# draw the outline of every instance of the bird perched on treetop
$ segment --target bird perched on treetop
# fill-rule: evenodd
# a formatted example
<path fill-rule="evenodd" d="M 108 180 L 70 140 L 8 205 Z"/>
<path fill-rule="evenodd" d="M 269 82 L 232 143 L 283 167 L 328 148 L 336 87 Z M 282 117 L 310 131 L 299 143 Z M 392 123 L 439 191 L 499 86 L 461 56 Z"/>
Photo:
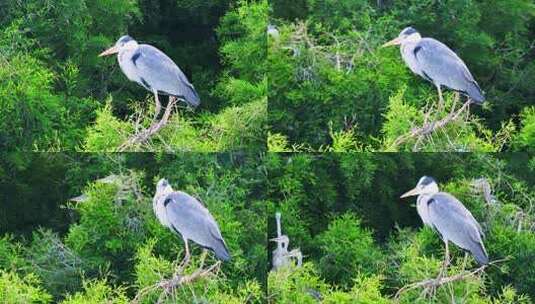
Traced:
<path fill-rule="evenodd" d="M 434 84 L 438 91 L 441 106 L 443 101 L 441 86 L 445 86 L 449 88 L 467 95 L 473 102 L 480 104 L 484 102 L 485 98 L 482 91 L 465 64 L 453 51 L 444 44 L 439 41 L 432 38 L 422 38 L 418 31 L 411 27 L 407 27 L 401 31 L 398 37 L 384 44 L 382 47 L 396 45 L 400 45 L 401 55 L 407 66 L 415 73 Z"/>
<path fill-rule="evenodd" d="M 114 46 L 101 53 L 99 57 L 106 56 L 118 53 L 118 61 L 121 69 L 129 80 L 136 82 L 155 95 L 156 108 L 155 119 L 161 111 L 161 105 L 158 98 L 158 94 L 166 95 L 184 100 L 189 105 L 196 108 L 200 103 L 200 99 L 194 87 L 176 64 L 168 56 L 158 49 L 150 45 L 144 44 L 139 44 L 132 37 L 125 35 L 120 38 Z"/>
<path fill-rule="evenodd" d="M 223 261 L 229 261 L 231 258 L 219 228 L 215 220 L 206 208 L 195 198 L 181 191 L 174 191 L 166 179 L 162 179 L 157 183 L 156 192 L 153 201 L 153 206 L 154 212 L 161 224 L 167 227 L 173 232 L 181 235 L 184 241 L 186 254 L 183 263 L 188 263 L 190 255 L 188 241 L 191 240 L 202 247 L 212 250 L 215 254 L 217 258 Z"/>
<path fill-rule="evenodd" d="M 419 181 L 415 188 L 401 195 L 401 198 L 417 195 L 417 211 L 424 224 L 432 228 L 439 233 L 445 244 L 445 248 L 446 252 L 444 265 L 449 264 L 449 257 L 448 242 L 451 241 L 464 250 L 470 252 L 478 263 L 484 265 L 489 263 L 489 259 L 482 240 L 483 232 L 481 227 L 468 209 L 456 198 L 450 194 L 445 192 L 440 192 L 436 181 L 432 178 L 424 175 Z"/>

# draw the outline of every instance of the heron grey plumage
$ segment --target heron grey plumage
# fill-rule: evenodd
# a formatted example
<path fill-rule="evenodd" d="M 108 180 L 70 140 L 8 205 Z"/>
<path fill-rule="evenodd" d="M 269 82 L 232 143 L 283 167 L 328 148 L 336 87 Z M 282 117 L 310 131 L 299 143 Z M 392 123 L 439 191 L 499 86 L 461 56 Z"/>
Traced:
<path fill-rule="evenodd" d="M 217 223 L 208 210 L 195 198 L 182 191 L 174 191 L 166 179 L 162 179 L 157 183 L 156 192 L 153 201 L 153 206 L 154 212 L 161 224 L 167 227 L 173 232 L 180 235 L 183 239 L 185 244 L 186 254 L 185 260 L 189 260 L 189 253 L 188 240 L 191 240 L 204 248 L 211 249 L 219 260 L 228 261 L 231 257 L 228 250 Z"/>
<path fill-rule="evenodd" d="M 430 226 L 439 233 L 446 246 L 446 260 L 449 261 L 448 242 L 450 241 L 459 247 L 471 253 L 479 264 L 486 265 L 489 261 L 488 256 L 482 240 L 484 234 L 480 225 L 470 212 L 459 200 L 449 193 L 444 192 L 440 192 L 437 184 L 433 178 L 424 175 L 419 181 L 415 188 L 403 194 L 401 198 L 417 195 L 417 211 L 425 225 Z"/>
<path fill-rule="evenodd" d="M 272 38 L 274 41 L 278 42 L 280 38 L 280 34 L 279 31 L 276 26 L 272 24 L 268 24 L 267 29 L 267 36 Z"/>
<path fill-rule="evenodd" d="M 137 83 L 155 95 L 156 107 L 156 116 L 159 114 L 161 106 L 158 98 L 158 94 L 172 96 L 182 99 L 189 105 L 196 108 L 200 103 L 200 99 L 194 87 L 181 70 L 167 55 L 158 49 L 148 44 L 139 44 L 132 37 L 125 35 L 118 39 L 115 45 L 99 55 L 100 57 L 114 54 L 118 54 L 117 58 L 121 69 L 128 79 Z"/>
<path fill-rule="evenodd" d="M 480 104 L 484 102 L 485 98 L 482 91 L 462 59 L 454 52 L 443 43 L 433 38 L 422 38 L 420 34 L 412 27 L 407 27 L 401 31 L 398 37 L 384 44 L 383 47 L 394 45 L 400 45 L 401 55 L 407 66 L 416 74 L 431 82 L 436 86 L 441 104 L 443 103 L 441 87 L 444 86 L 467 95 L 474 102 Z"/>
<path fill-rule="evenodd" d="M 277 247 L 273 250 L 272 255 L 272 270 L 275 271 L 285 266 L 289 265 L 291 258 L 295 258 L 297 261 L 297 265 L 299 268 L 302 264 L 302 253 L 298 248 L 288 251 L 289 239 L 287 235 L 282 235 L 281 222 L 281 214 L 277 211 L 276 216 L 277 237 L 269 240 L 277 243 Z"/>

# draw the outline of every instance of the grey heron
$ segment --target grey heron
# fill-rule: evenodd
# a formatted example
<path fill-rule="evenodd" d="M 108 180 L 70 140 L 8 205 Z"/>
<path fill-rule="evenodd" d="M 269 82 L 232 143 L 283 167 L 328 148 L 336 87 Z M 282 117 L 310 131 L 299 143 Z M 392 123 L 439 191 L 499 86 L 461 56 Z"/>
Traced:
<path fill-rule="evenodd" d="M 155 119 L 161 111 L 161 105 L 157 94 L 166 95 L 184 100 L 189 105 L 196 108 L 200 103 L 200 99 L 194 87 L 176 64 L 168 56 L 158 49 L 150 45 L 144 44 L 139 44 L 131 37 L 126 35 L 119 38 L 115 45 L 101 53 L 99 57 L 111 55 L 117 53 L 118 62 L 121 69 L 128 79 L 137 83 L 155 95 L 156 108 Z"/>
<path fill-rule="evenodd" d="M 180 235 L 183 238 L 186 252 L 183 264 L 188 263 L 190 255 L 188 241 L 191 240 L 204 248 L 212 250 L 215 254 L 217 258 L 223 261 L 228 261 L 231 257 L 224 241 L 217 223 L 208 210 L 195 198 L 183 192 L 174 190 L 166 179 L 162 179 L 157 183 L 156 192 L 153 201 L 153 208 L 156 216 L 162 225 L 167 227 L 173 232 Z"/>
<path fill-rule="evenodd" d="M 482 240 L 484 234 L 480 225 L 476 220 L 471 213 L 459 200 L 449 193 L 444 192 L 440 192 L 436 181 L 432 178 L 424 175 L 419 181 L 415 188 L 401 195 L 401 198 L 412 196 L 417 196 L 417 211 L 424 224 L 434 229 L 441 237 L 445 245 L 445 260 L 443 266 L 443 270 L 449 263 L 449 255 L 448 242 L 450 241 L 462 249 L 471 253 L 477 262 L 481 265 L 485 265 L 489 263 L 489 259 Z"/>
<path fill-rule="evenodd" d="M 302 265 L 302 255 L 300 249 L 294 249 L 288 252 L 289 239 L 287 235 L 282 235 L 281 226 L 281 215 L 278 211 L 276 214 L 277 233 L 277 237 L 269 240 L 277 243 L 277 247 L 272 253 L 272 270 L 276 271 L 281 268 L 288 265 L 290 262 L 290 258 L 296 258 L 298 267 Z"/>
<path fill-rule="evenodd" d="M 382 45 L 382 47 L 396 45 L 400 45 L 401 54 L 402 58 L 411 71 L 429 81 L 436 86 L 439 96 L 440 105 L 443 105 L 443 100 L 441 87 L 444 86 L 467 95 L 474 102 L 480 104 L 484 102 L 485 98 L 482 91 L 462 59 L 458 57 L 456 53 L 439 41 L 432 38 L 422 38 L 418 31 L 411 27 L 407 27 L 401 31 L 398 37 Z"/>

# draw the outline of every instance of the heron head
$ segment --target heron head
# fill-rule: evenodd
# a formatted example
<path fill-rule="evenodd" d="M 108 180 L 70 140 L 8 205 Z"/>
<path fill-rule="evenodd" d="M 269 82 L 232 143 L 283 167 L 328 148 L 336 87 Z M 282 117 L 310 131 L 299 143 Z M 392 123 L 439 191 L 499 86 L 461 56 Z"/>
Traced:
<path fill-rule="evenodd" d="M 124 35 L 118 39 L 114 46 L 106 50 L 100 54 L 99 53 L 99 57 L 107 56 L 120 52 L 121 50 L 128 49 L 133 49 L 137 47 L 138 43 L 131 37 L 127 35 Z"/>
<path fill-rule="evenodd" d="M 421 39 L 421 37 L 417 30 L 412 27 L 408 27 L 404 28 L 396 38 L 382 45 L 382 47 L 397 45 L 401 44 L 407 41 L 417 41 Z"/>
<path fill-rule="evenodd" d="M 159 194 L 163 194 L 168 193 L 173 191 L 172 187 L 166 179 L 163 178 L 159 180 L 156 187 L 156 193 Z"/>
<path fill-rule="evenodd" d="M 284 235 L 282 235 L 280 236 L 275 238 L 269 239 L 269 241 L 276 242 L 282 244 L 283 247 L 287 247 L 289 243 L 289 239 L 288 236 Z"/>
<path fill-rule="evenodd" d="M 424 194 L 434 194 L 440 191 L 437 184 L 435 180 L 431 177 L 427 176 L 423 176 L 419 181 L 416 186 L 416 187 L 400 196 L 400 198 L 402 198 Z"/>

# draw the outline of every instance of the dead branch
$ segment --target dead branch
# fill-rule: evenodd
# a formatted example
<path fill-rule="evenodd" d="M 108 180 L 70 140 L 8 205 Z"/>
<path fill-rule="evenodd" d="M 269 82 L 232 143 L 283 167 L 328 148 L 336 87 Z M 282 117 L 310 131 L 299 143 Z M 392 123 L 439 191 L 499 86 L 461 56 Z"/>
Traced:
<path fill-rule="evenodd" d="M 475 276 L 475 275 L 484 271 L 488 267 L 495 264 L 508 260 L 508 257 L 503 259 L 495 260 L 486 265 L 483 265 L 471 271 L 464 271 L 461 273 L 448 277 L 444 277 L 433 279 L 428 279 L 418 282 L 407 285 L 403 287 L 397 291 L 394 297 L 397 302 L 400 296 L 404 293 L 411 290 L 419 288 L 424 288 L 424 294 L 426 290 L 435 289 L 443 285 L 457 281 L 463 280 L 469 277 Z"/>
<path fill-rule="evenodd" d="M 177 99 L 171 96 L 163 116 L 161 120 L 157 122 L 152 124 L 148 129 L 143 130 L 139 133 L 137 132 L 125 142 L 118 148 L 118 152 L 124 152 L 127 148 L 136 144 L 145 142 L 167 124 L 168 120 L 175 105 L 177 101 Z"/>
<path fill-rule="evenodd" d="M 490 206 L 496 205 L 497 201 L 496 197 L 493 195 L 492 191 L 492 187 L 490 183 L 486 178 L 483 177 L 472 181 L 471 185 L 474 192 L 482 194 L 483 197 L 487 205 L 487 207 L 492 207 Z"/>
<path fill-rule="evenodd" d="M 458 111 L 453 111 L 445 117 L 437 121 L 433 121 L 427 122 L 428 114 L 425 115 L 425 122 L 421 127 L 417 128 L 413 128 L 410 133 L 399 136 L 394 142 L 393 146 L 398 146 L 408 141 L 408 140 L 416 138 L 418 143 L 420 143 L 424 137 L 438 130 L 443 128 L 450 123 L 458 119 L 463 111 L 470 105 L 471 101 L 468 99 Z M 416 144 L 413 150 L 417 150 L 417 146 Z"/>
<path fill-rule="evenodd" d="M 192 273 L 188 275 L 182 275 L 182 267 L 174 274 L 172 278 L 168 279 L 164 279 L 150 286 L 144 288 L 139 291 L 136 295 L 132 302 L 134 304 L 138 304 L 146 295 L 159 289 L 163 290 L 162 291 L 156 303 L 161 303 L 170 295 L 177 289 L 182 287 L 187 284 L 191 283 L 195 281 L 212 275 L 216 275 L 220 269 L 221 261 L 217 261 L 217 262 L 208 268 L 205 269 L 201 267 Z"/>

